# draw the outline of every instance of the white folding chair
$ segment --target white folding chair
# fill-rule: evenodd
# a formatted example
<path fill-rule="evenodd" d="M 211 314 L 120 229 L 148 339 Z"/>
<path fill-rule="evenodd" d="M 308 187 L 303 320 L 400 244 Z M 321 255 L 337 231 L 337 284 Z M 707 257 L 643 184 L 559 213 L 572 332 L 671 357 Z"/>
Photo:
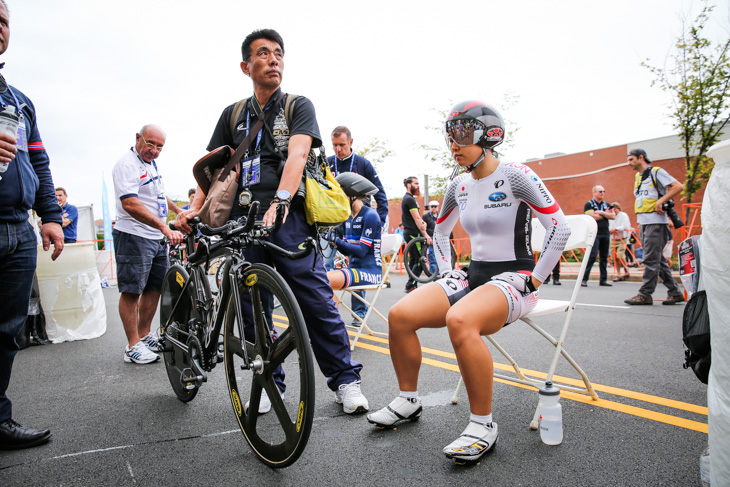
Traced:
<path fill-rule="evenodd" d="M 372 314 L 376 314 L 388 326 L 388 318 L 375 308 L 375 304 L 382 291 L 386 287 L 385 283 L 396 260 L 395 255 L 400 248 L 403 242 L 403 237 L 399 234 L 384 234 L 381 239 L 381 259 L 391 256 L 390 261 L 387 266 L 381 280 L 381 284 L 377 285 L 368 285 L 352 286 L 341 290 L 338 297 L 339 303 L 352 315 L 354 319 L 360 322 L 362 326 L 345 325 L 349 328 L 358 329 L 351 346 L 351 351 L 354 351 L 355 345 L 363 331 L 366 331 L 368 335 L 376 335 L 388 337 L 388 333 L 376 332 L 371 329 L 368 324 L 368 320 Z M 364 317 L 360 318 L 342 298 L 347 292 L 365 304 L 367 311 Z M 353 292 L 356 291 L 375 291 L 374 296 L 369 301 Z"/>
<path fill-rule="evenodd" d="M 594 242 L 597 231 L 596 220 L 585 214 L 566 216 L 572 232 L 564 250 L 570 250 L 578 248 L 585 248 L 584 254 L 571 297 L 570 301 L 558 300 L 551 300 L 540 298 L 535 308 L 519 320 L 526 323 L 553 345 L 554 349 L 553 358 L 545 379 L 529 376 L 522 371 L 516 362 L 502 346 L 491 335 L 485 337 L 505 358 L 511 365 L 517 377 L 495 372 L 493 376 L 510 382 L 537 387 L 541 387 L 548 381 L 552 381 L 554 386 L 561 389 L 590 395 L 593 400 L 597 400 L 598 396 L 584 371 L 566 351 L 563 346 L 572 317 L 582 280 Z M 578 387 L 553 381 L 553 377 L 561 354 L 581 377 L 585 387 Z M 558 340 L 534 322 L 533 318 L 555 313 L 565 313 L 565 318 Z M 545 229 L 537 219 L 532 220 L 532 246 L 534 251 L 541 251 L 545 234 Z M 456 405 L 464 379 L 460 377 L 459 383 L 452 398 L 452 403 Z M 539 412 L 537 409 L 530 424 L 531 429 L 538 429 Z"/>

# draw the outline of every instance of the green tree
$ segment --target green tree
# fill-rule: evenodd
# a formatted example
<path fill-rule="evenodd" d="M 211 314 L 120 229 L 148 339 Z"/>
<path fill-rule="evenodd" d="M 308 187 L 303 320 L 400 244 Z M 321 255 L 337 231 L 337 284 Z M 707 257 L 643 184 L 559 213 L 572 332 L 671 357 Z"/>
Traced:
<path fill-rule="evenodd" d="M 730 105 L 730 59 L 727 54 L 730 47 L 730 38 L 714 44 L 703 32 L 714 8 L 705 1 L 702 11 L 692 23 L 683 20 L 683 33 L 676 41 L 674 53 L 670 56 L 673 63 L 670 67 L 660 68 L 649 65 L 648 61 L 641 63 L 657 77 L 651 84 L 658 85 L 672 96 L 671 115 L 674 120 L 673 126 L 679 133 L 683 145 L 686 173 L 683 195 L 688 203 L 692 202 L 693 195 L 706 184 L 715 164 L 706 154 L 707 150 L 718 141 L 728 123 L 728 109 Z"/>
<path fill-rule="evenodd" d="M 451 180 L 462 171 L 454 161 L 446 145 L 443 143 L 437 146 L 432 146 L 428 144 L 422 144 L 418 147 L 426 153 L 425 159 L 441 166 L 438 174 L 429 174 L 429 196 L 438 197 L 444 194 Z M 504 120 L 506 131 L 504 142 L 494 150 L 501 152 L 514 146 L 514 140 L 519 128 L 512 120 L 505 116 L 511 108 L 515 106 L 519 100 L 519 95 L 509 92 L 504 94 L 498 109 Z M 443 126 L 447 116 L 447 110 L 432 109 L 438 122 L 425 128 L 429 131 L 442 135 Z"/>
<path fill-rule="evenodd" d="M 357 154 L 369 160 L 377 170 L 380 163 L 395 154 L 389 147 L 389 141 L 383 141 L 377 138 L 373 138 L 362 148 L 356 151 Z"/>

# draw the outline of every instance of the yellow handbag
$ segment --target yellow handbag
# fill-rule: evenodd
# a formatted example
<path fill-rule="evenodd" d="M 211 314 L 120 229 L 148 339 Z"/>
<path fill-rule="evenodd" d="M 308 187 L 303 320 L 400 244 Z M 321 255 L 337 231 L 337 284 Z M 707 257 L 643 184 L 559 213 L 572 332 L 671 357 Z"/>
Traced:
<path fill-rule="evenodd" d="M 305 212 L 308 224 L 317 226 L 318 228 L 329 227 L 336 227 L 345 222 L 351 213 L 349 199 L 331 172 L 324 153 L 324 149 L 320 147 L 318 155 L 311 149 L 303 176 L 305 191 L 304 202 Z"/>

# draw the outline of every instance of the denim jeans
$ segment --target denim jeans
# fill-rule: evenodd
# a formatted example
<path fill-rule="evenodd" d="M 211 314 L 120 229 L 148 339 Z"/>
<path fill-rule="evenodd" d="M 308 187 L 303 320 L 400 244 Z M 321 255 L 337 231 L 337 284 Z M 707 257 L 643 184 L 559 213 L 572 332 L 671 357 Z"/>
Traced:
<path fill-rule="evenodd" d="M 589 278 L 591 270 L 598 254 L 600 254 L 599 263 L 599 267 L 600 275 L 599 282 L 603 283 L 607 281 L 607 266 L 611 240 L 610 234 L 597 234 L 587 265 L 583 279 L 583 282 L 587 282 Z"/>
<path fill-rule="evenodd" d="M 19 348 L 15 339 L 27 318 L 33 277 L 35 272 L 37 256 L 37 239 L 30 224 L 25 221 L 20 223 L 10 223 L 0 222 L 0 283 L 4 283 L 0 288 L 0 422 L 12 418 L 12 404 L 6 393 L 10 379 L 14 358 Z"/>
<path fill-rule="evenodd" d="M 438 267 L 436 261 L 434 247 L 432 244 L 430 247 L 429 245 L 427 252 L 429 268 L 429 273 L 433 275 L 433 274 L 437 272 Z"/>

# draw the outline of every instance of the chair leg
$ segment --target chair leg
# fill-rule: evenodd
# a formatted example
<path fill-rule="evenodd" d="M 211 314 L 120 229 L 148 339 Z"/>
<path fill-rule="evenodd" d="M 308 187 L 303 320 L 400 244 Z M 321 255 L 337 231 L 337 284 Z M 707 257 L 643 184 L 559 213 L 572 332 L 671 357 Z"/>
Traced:
<path fill-rule="evenodd" d="M 454 404 L 458 404 L 458 398 L 460 394 L 462 388 L 464 384 L 463 379 L 464 378 L 460 376 L 459 381 L 456 388 L 453 397 L 452 395 L 451 403 Z"/>

